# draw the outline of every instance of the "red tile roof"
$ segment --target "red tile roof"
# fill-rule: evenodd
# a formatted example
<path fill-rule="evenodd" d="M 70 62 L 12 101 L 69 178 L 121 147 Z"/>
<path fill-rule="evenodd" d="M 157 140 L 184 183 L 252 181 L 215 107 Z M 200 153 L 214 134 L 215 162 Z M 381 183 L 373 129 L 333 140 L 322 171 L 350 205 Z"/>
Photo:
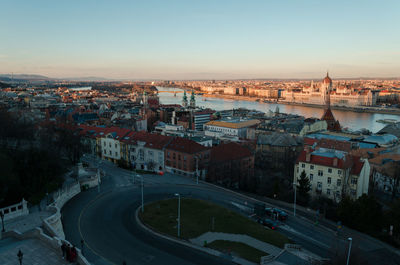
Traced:
<path fill-rule="evenodd" d="M 194 141 L 180 137 L 176 137 L 168 144 L 166 148 L 172 150 L 185 153 L 192 154 L 204 151 L 208 149 L 208 148 Z"/>
<path fill-rule="evenodd" d="M 247 148 L 241 145 L 232 142 L 224 144 L 221 144 L 212 148 L 211 151 L 211 160 L 213 163 L 218 162 L 237 160 L 242 158 L 254 156 L 251 151 Z"/>
<path fill-rule="evenodd" d="M 348 141 L 344 141 L 322 138 L 324 139 L 317 139 L 305 137 L 304 140 L 304 145 L 312 146 L 316 143 L 315 147 L 319 147 L 324 148 L 339 150 L 347 152 L 350 152 L 352 148 L 352 143 Z"/>
<path fill-rule="evenodd" d="M 332 157 L 328 157 L 315 155 L 311 154 L 310 159 L 310 161 L 307 161 L 307 151 L 303 150 L 298 158 L 296 163 L 302 162 L 305 163 L 320 165 L 330 167 L 343 169 L 348 167 L 349 165 L 347 161 L 346 160 Z M 334 166 L 334 160 L 337 159 L 337 164 L 338 165 Z"/>
<path fill-rule="evenodd" d="M 172 139 L 172 138 L 173 137 L 156 134 L 148 133 L 149 132 L 139 131 L 141 132 L 136 132 L 128 139 L 124 139 L 123 141 L 129 144 L 129 143 L 133 144 L 137 144 L 138 141 L 145 142 L 145 147 L 154 149 L 158 149 L 160 150 L 164 148 Z"/>

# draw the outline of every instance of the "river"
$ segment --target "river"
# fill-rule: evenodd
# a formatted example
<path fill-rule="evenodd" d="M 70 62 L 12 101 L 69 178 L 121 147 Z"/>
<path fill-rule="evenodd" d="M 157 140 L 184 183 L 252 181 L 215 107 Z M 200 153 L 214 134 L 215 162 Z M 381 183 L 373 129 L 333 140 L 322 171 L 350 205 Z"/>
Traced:
<path fill-rule="evenodd" d="M 216 110 L 224 110 L 238 108 L 243 108 L 265 112 L 265 114 L 269 110 L 274 111 L 278 105 L 280 112 L 285 113 L 297 114 L 307 118 L 312 117 L 321 118 L 324 109 L 305 106 L 298 106 L 282 104 L 266 103 L 262 103 L 254 101 L 235 100 L 209 97 L 205 97 L 198 95 L 196 97 L 196 106 L 208 108 Z M 400 116 L 391 114 L 367 113 L 339 110 L 332 110 L 333 113 L 336 119 L 338 119 L 343 128 L 348 128 L 352 130 L 357 130 L 365 128 L 373 132 L 376 132 L 383 128 L 386 124 L 375 122 L 380 119 L 395 119 L 400 121 Z M 175 98 L 174 93 L 163 92 L 159 93 L 160 104 L 181 104 L 183 93 L 177 93 Z M 180 88 L 176 88 L 156 87 L 161 91 L 182 91 Z M 190 93 L 188 93 L 188 102 L 190 99 Z"/>

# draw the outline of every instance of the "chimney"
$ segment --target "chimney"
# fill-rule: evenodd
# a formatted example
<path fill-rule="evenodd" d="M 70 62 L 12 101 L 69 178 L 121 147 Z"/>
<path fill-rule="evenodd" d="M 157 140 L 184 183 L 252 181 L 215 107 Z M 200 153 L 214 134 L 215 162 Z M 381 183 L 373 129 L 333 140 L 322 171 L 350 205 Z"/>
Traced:
<path fill-rule="evenodd" d="M 307 152 L 306 155 L 306 162 L 310 162 L 311 158 L 311 153 Z"/>
<path fill-rule="evenodd" d="M 338 164 L 338 158 L 335 157 L 333 160 L 333 165 L 335 168 Z"/>

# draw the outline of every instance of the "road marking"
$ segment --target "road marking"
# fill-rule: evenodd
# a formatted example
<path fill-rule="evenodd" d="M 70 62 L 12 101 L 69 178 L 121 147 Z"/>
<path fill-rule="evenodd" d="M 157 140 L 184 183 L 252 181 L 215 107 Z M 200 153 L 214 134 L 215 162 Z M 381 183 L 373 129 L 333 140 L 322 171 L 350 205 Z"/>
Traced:
<path fill-rule="evenodd" d="M 309 241 L 315 242 L 314 243 L 326 248 L 326 249 L 330 249 L 332 247 L 330 246 L 329 246 L 308 236 L 304 235 L 304 234 L 297 231 L 290 227 L 291 226 L 285 225 L 281 225 L 283 226 L 279 226 L 279 228 L 287 231 L 305 239 Z"/>
<path fill-rule="evenodd" d="M 101 197 L 109 193 L 108 191 L 107 193 L 103 193 L 97 196 L 93 199 L 81 210 L 78 220 L 78 229 L 81 239 L 84 240 L 85 244 L 86 247 L 90 249 L 93 253 L 102 259 L 107 263 L 114 265 L 118 265 L 114 263 L 113 263 L 105 258 L 92 248 L 90 246 L 85 239 L 82 233 L 80 224 L 81 222 L 81 217 L 88 207 Z"/>

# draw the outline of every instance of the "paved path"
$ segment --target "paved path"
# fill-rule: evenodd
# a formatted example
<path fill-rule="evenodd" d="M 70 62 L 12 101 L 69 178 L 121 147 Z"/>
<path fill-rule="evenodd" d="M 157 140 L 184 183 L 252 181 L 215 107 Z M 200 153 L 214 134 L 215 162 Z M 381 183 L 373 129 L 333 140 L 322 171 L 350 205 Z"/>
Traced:
<path fill-rule="evenodd" d="M 272 255 L 276 256 L 283 250 L 270 244 L 256 239 L 247 235 L 239 234 L 234 234 L 215 232 L 207 232 L 202 235 L 196 238 L 189 240 L 193 243 L 200 246 L 204 245 L 204 242 L 210 243 L 217 240 L 221 240 L 237 242 L 243 243 L 261 251 L 265 252 Z"/>
<path fill-rule="evenodd" d="M 28 215 L 15 218 L 5 221 L 5 229 L 6 231 L 15 230 L 21 233 L 25 233 L 26 232 L 42 225 L 44 219 L 54 214 L 48 211 L 38 211 L 36 212 L 32 212 Z"/>
<path fill-rule="evenodd" d="M 21 250 L 23 254 L 23 264 L 36 265 L 59 265 L 72 264 L 61 258 L 60 253 L 50 248 L 42 242 L 38 240 L 34 239 L 23 240 L 21 241 L 11 238 L 7 238 L 0 241 L 0 265 L 19 265 L 19 262 L 17 256 L 18 251 Z"/>

